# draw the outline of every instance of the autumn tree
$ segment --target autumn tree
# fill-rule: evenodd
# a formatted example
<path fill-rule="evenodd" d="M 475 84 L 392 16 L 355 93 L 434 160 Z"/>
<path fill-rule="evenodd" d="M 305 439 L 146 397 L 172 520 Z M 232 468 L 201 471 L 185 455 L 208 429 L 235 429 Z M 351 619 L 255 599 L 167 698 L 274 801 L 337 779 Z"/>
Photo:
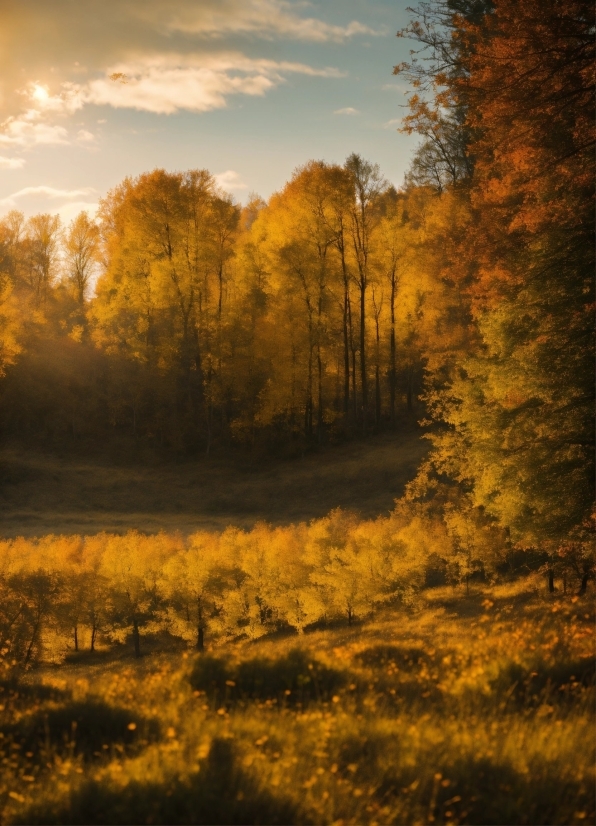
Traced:
<path fill-rule="evenodd" d="M 455 17 L 451 36 L 473 46 L 460 52 L 466 59 L 465 72 L 441 80 L 466 98 L 468 123 L 475 138 L 470 146 L 476 160 L 471 195 L 476 220 L 465 244 L 460 245 L 460 264 L 453 270 L 467 292 L 478 336 L 478 344 L 460 358 L 447 388 L 436 396 L 435 414 L 452 427 L 435 438 L 434 466 L 472 492 L 474 503 L 511 531 L 512 539 L 526 546 L 538 544 L 553 549 L 587 519 L 593 496 L 593 327 L 589 296 L 593 293 L 593 65 L 592 10 L 583 3 L 516 3 L 500 0 L 479 23 Z"/>
<path fill-rule="evenodd" d="M 367 291 L 370 281 L 370 263 L 371 238 L 375 227 L 380 217 L 377 202 L 387 185 L 381 174 L 379 166 L 371 163 L 354 153 L 346 159 L 345 167 L 351 177 L 353 188 L 353 199 L 351 207 L 351 218 L 350 233 L 356 268 L 355 277 L 359 293 L 359 331 L 361 402 L 361 423 L 365 433 L 367 428 L 368 395 L 367 348 Z"/>
<path fill-rule="evenodd" d="M 66 277 L 74 292 L 80 307 L 84 306 L 91 282 L 97 267 L 97 261 L 99 249 L 99 229 L 96 223 L 91 220 L 86 212 L 81 212 L 70 224 L 66 233 L 64 245 Z"/>

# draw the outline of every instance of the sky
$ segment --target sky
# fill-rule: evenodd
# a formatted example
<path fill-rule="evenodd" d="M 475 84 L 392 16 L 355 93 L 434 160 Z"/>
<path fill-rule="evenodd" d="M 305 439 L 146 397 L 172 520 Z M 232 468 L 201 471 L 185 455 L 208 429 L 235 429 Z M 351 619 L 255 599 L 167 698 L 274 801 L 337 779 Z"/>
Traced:
<path fill-rule="evenodd" d="M 29 215 L 39 212 L 59 213 L 67 223 L 83 208 L 93 214 L 100 198 L 124 179 L 158 167 L 173 171 L 204 167 L 242 204 L 253 191 L 265 198 L 283 187 L 295 168 L 313 158 L 341 164 L 352 151 L 379 165 L 386 178 L 399 188 L 418 139 L 397 132 L 407 99 L 405 82 L 391 74 L 393 66 L 407 58 L 411 44 L 395 35 L 410 20 L 406 0 L 93 0 L 0 0 L 0 216 L 15 208 Z"/>

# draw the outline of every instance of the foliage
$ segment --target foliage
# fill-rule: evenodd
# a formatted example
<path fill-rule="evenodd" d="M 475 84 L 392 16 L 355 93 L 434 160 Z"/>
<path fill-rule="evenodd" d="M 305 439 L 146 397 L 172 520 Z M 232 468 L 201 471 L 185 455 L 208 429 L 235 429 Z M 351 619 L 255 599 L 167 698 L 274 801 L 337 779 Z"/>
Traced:
<path fill-rule="evenodd" d="M 447 588 L 429 590 L 417 611 L 386 609 L 360 627 L 313 631 L 303 638 L 260 640 L 249 646 L 221 645 L 215 655 L 156 653 L 140 660 L 101 659 L 92 664 L 84 660 L 32 673 L 25 679 L 1 685 L 0 731 L 2 820 L 6 823 L 337 823 L 573 823 L 590 822 L 594 814 L 594 718 L 593 605 L 591 601 L 537 592 L 532 578 L 511 585 L 483 586 L 467 596 Z"/>
<path fill-rule="evenodd" d="M 474 168 L 460 197 L 469 202 L 471 221 L 448 272 L 467 299 L 473 331 L 466 348 L 455 352 L 449 375 L 436 370 L 429 378 L 428 407 L 434 419 L 448 426 L 432 436 L 435 448 L 418 481 L 449 476 L 472 506 L 491 517 L 523 548 L 539 547 L 550 553 L 563 546 L 589 517 L 594 496 L 593 355 L 593 150 L 593 10 L 582 2 L 568 4 L 497 1 L 488 5 L 444 2 L 422 5 L 421 18 L 407 32 L 430 51 L 430 65 L 415 63 L 401 68 L 434 95 L 435 105 L 453 119 L 462 116 Z M 414 120 L 431 104 L 412 99 L 414 112 L 406 124 L 426 135 L 425 127 Z"/>

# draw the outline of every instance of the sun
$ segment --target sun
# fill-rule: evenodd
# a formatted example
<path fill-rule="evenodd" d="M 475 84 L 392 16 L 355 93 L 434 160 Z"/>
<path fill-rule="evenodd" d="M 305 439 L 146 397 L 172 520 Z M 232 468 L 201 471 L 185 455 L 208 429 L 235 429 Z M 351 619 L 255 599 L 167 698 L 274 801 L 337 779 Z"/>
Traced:
<path fill-rule="evenodd" d="M 40 84 L 34 83 L 32 88 L 31 97 L 41 103 L 46 102 L 49 98 L 49 93 L 48 88 Z"/>

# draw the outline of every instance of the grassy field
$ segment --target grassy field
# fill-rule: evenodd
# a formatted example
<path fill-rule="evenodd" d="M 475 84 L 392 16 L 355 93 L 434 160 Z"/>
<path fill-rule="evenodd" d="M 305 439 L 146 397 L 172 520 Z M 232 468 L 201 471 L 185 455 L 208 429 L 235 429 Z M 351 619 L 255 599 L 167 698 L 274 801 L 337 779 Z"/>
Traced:
<path fill-rule="evenodd" d="M 202 656 L 165 647 L 167 640 L 154 640 L 142 659 L 134 661 L 128 644 L 30 672 L 19 684 L 3 684 L 0 699 L 0 822 L 5 823 L 93 823 L 578 824 L 594 822 L 594 708 L 593 589 L 583 598 L 546 593 L 542 577 L 465 591 L 448 588 L 424 590 L 417 604 L 406 610 L 385 610 L 366 623 L 323 628 L 304 635 L 273 636 L 252 643 L 222 644 Z"/>
<path fill-rule="evenodd" d="M 336 506 L 354 510 L 366 518 L 389 511 L 412 477 L 429 444 L 411 426 L 400 433 L 382 435 L 325 450 L 301 459 L 252 463 L 248 460 L 201 457 L 194 461 L 136 464 L 93 461 L 7 448 L 0 451 L 0 536 L 40 536 L 50 533 L 72 533 L 121 532 L 134 528 L 149 533 L 161 530 L 189 533 L 198 529 L 219 530 L 231 524 L 248 528 L 260 519 L 279 525 L 323 516 Z"/>

